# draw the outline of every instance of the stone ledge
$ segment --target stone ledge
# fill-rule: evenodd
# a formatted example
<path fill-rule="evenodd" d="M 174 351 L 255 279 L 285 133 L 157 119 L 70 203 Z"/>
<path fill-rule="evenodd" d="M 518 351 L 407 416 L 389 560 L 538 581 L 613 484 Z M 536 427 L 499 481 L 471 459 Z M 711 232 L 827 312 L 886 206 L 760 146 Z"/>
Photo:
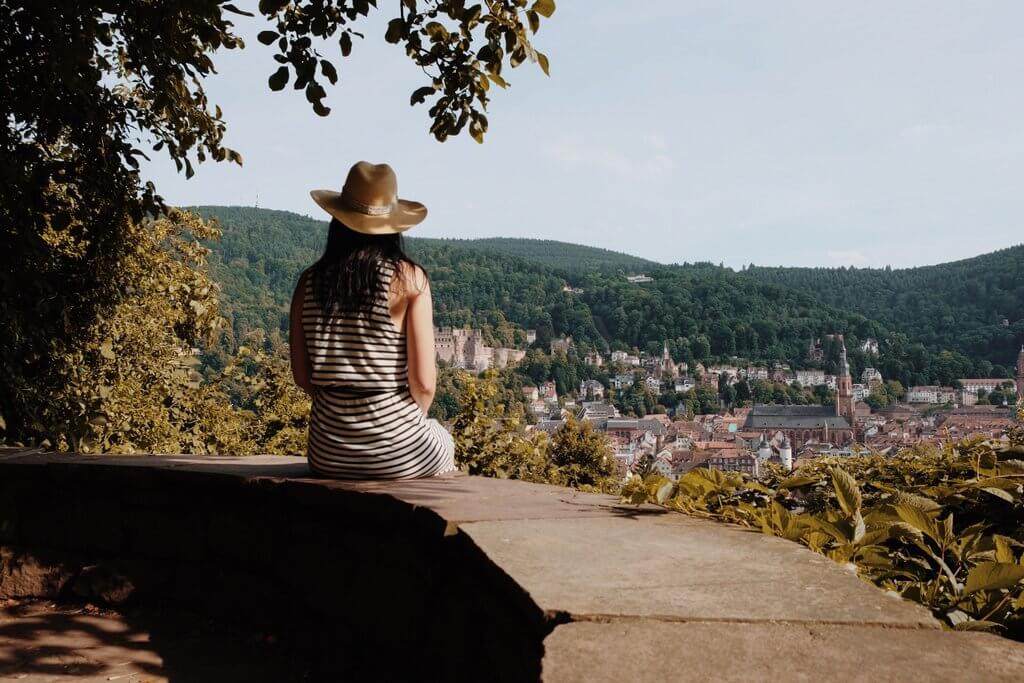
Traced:
<path fill-rule="evenodd" d="M 179 600 L 255 622 L 290 623 L 328 638 L 349 638 L 366 658 L 345 661 L 345 670 L 381 673 L 377 655 L 401 641 L 418 672 L 432 677 L 536 680 L 543 664 L 545 680 L 612 679 L 617 665 L 627 666 L 630 679 L 658 680 L 655 653 L 669 661 L 732 648 L 743 657 L 723 660 L 718 677 L 780 666 L 768 655 L 793 652 L 786 638 L 810 647 L 817 632 L 843 639 L 843 645 L 807 653 L 821 667 L 852 667 L 845 651 L 868 652 L 881 636 L 906 643 L 902 666 L 884 671 L 889 678 L 933 665 L 929 647 L 943 649 L 964 674 L 1000 676 L 1004 662 L 1019 661 L 1024 646 L 989 635 L 943 633 L 926 609 L 872 587 L 831 561 L 788 541 L 647 506 L 623 506 L 613 497 L 536 484 L 455 475 L 407 482 L 341 482 L 311 478 L 304 459 L 280 457 L 72 456 L 27 452 L 0 452 L 0 544 L 7 547 L 0 573 L 0 595 L 31 596 L 25 574 L 11 581 L 12 553 L 38 563 L 42 597 L 82 597 L 140 605 Z"/>
<path fill-rule="evenodd" d="M 1024 647 L 988 634 L 889 628 L 871 626 L 814 624 L 667 622 L 645 620 L 602 623 L 573 623 L 560 626 L 546 639 L 543 680 L 565 683 L 583 683 L 597 680 L 640 681 L 703 680 L 746 682 L 756 680 L 817 681 L 821 680 L 874 682 L 894 680 L 960 683 L 971 680 L 1012 683 L 1020 680 L 1024 667 Z"/>

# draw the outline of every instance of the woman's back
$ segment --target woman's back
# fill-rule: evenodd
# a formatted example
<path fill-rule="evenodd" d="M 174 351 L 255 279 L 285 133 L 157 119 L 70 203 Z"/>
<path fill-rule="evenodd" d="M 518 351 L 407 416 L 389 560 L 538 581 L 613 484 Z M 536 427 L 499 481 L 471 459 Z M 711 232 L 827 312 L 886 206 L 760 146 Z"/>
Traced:
<path fill-rule="evenodd" d="M 324 311 L 323 302 L 319 301 L 315 290 L 313 273 L 309 271 L 303 277 L 302 325 L 311 367 L 311 382 L 315 386 L 349 390 L 353 392 L 376 392 L 395 391 L 408 386 L 408 368 L 405 333 L 392 320 L 389 295 L 393 288 L 396 269 L 388 264 L 381 264 L 380 291 L 375 293 L 375 299 L 367 309 L 359 312 L 342 310 Z"/>

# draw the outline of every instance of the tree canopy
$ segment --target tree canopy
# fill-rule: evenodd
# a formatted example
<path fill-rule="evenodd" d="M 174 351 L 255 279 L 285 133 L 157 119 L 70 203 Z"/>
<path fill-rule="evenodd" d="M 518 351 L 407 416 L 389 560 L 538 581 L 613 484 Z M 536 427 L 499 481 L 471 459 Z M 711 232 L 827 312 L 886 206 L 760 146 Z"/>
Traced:
<path fill-rule="evenodd" d="M 169 213 L 155 186 L 140 176 L 138 159 L 164 153 L 189 177 L 196 163 L 212 160 L 242 163 L 241 154 L 222 145 L 226 126 L 221 108 L 207 98 L 203 80 L 214 72 L 217 50 L 244 48 L 233 21 L 251 13 L 219 0 L 104 0 L 50 3 L 21 0 L 0 1 L 0 113 L 5 123 L 0 129 L 0 245 L 10 266 L 0 273 L 0 311 L 6 324 L 0 334 L 0 414 L 14 433 L 46 433 L 20 387 L 33 385 L 45 393 L 45 380 L 71 371 L 63 366 L 91 341 L 97 327 L 137 293 L 126 284 L 126 268 L 154 219 Z M 392 5 L 394 16 L 383 39 L 402 45 L 412 64 L 423 72 L 429 83 L 412 93 L 412 104 L 429 101 L 430 131 L 439 141 L 466 129 L 480 142 L 487 128 L 486 109 L 490 84 L 508 86 L 502 68 L 533 60 L 546 72 L 549 61 L 530 44 L 542 21 L 554 12 L 553 0 L 502 0 L 467 6 L 463 0 L 403 0 Z M 361 23 L 378 5 L 370 0 L 261 0 L 257 14 L 269 27 L 258 36 L 261 42 L 275 46 L 276 71 L 268 78 L 271 89 L 301 89 L 317 115 L 328 115 L 325 84 L 338 81 L 336 58 L 325 54 L 324 41 L 333 40 L 342 59 L 350 54 Z"/>

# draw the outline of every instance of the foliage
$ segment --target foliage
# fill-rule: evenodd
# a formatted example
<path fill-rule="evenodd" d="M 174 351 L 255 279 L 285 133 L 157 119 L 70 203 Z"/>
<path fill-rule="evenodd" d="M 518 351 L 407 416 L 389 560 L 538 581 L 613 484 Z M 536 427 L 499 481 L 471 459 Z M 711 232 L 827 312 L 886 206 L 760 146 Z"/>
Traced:
<path fill-rule="evenodd" d="M 825 338 L 826 358 L 822 365 L 807 361 L 809 340 L 828 332 L 845 331 L 855 376 L 866 366 L 880 366 L 886 377 L 907 384 L 921 379 L 942 378 L 956 370 L 959 376 L 988 374 L 993 365 L 982 358 L 973 361 L 954 354 L 933 353 L 914 343 L 896 324 L 888 325 L 818 303 L 812 296 L 755 280 L 752 276 L 705 264 L 661 266 L 645 261 L 642 270 L 655 277 L 655 282 L 639 285 L 628 283 L 622 273 L 639 270 L 628 256 L 562 243 L 533 240 L 441 240 L 410 238 L 409 251 L 432 275 L 436 322 L 440 325 L 481 327 L 489 339 L 502 344 L 521 343 L 517 330 L 537 329 L 537 345 L 543 349 L 554 336 L 572 335 L 579 351 L 643 348 L 666 341 L 675 361 L 710 363 L 736 355 L 753 362 L 787 361 L 794 367 L 820 366 L 833 371 L 839 348 Z M 233 207 L 200 207 L 200 214 L 218 217 L 224 232 L 222 243 L 212 243 L 211 270 L 224 287 L 225 313 L 232 322 L 232 334 L 239 339 L 255 329 L 267 329 L 269 339 L 279 339 L 286 328 L 287 306 L 297 274 L 320 255 L 325 231 L 323 222 L 285 212 Z M 763 402 L 766 387 L 770 403 L 797 403 L 806 400 L 799 391 L 752 382 L 752 400 Z M 559 391 L 573 390 L 581 379 L 589 378 L 579 362 L 561 367 Z M 541 372 L 544 359 L 532 358 L 530 376 L 534 382 L 557 379 L 553 365 Z M 879 339 L 884 347 L 881 361 L 861 351 L 859 341 L 868 337 Z M 582 287 L 583 294 L 563 292 L 566 283 Z M 578 267 L 581 262 L 595 266 L 588 271 Z M 717 405 L 709 396 L 706 405 Z"/>
<path fill-rule="evenodd" d="M 824 303 L 860 313 L 887 325 L 902 327 L 909 338 L 934 351 L 947 349 L 960 355 L 947 355 L 923 381 L 910 382 L 914 384 L 940 383 L 949 385 L 956 378 L 968 376 L 986 377 L 1006 376 L 1005 371 L 1012 367 L 1024 333 L 1024 244 L 980 256 L 946 264 L 906 269 L 842 268 L 774 268 L 752 267 L 744 272 L 755 279 L 802 290 Z M 967 369 L 958 366 L 964 357 L 988 359 L 989 367 Z M 1003 374 L 994 373 L 992 364 L 1001 365 Z M 889 371 L 886 376 L 901 376 L 899 371 Z"/>
<path fill-rule="evenodd" d="M 775 469 L 756 481 L 742 474 L 703 469 L 690 470 L 676 484 L 658 476 L 632 477 L 623 488 L 623 500 L 635 503 L 650 501 L 692 514 L 738 523 L 800 543 L 840 563 L 853 565 L 865 580 L 926 605 L 946 624 L 960 630 L 995 630 L 1017 639 L 1024 639 L 1024 434 L 1018 428 L 1007 442 L 972 440 L 938 449 L 911 449 L 891 458 L 875 455 L 816 460 L 789 474 Z"/>
<path fill-rule="evenodd" d="M 139 177 L 139 157 L 164 152 L 190 177 L 195 163 L 207 160 L 241 162 L 241 155 L 223 145 L 225 126 L 221 109 L 207 100 L 203 80 L 215 71 L 214 52 L 245 47 L 233 31 L 232 15 L 252 15 L 223 0 L 122 1 L 45 3 L 16 0 L 0 3 L 0 115 L 5 123 L 0 129 L 0 245 L 9 265 L 0 276 L 0 309 L 6 326 L 0 334 L 0 412 L 18 435 L 47 431 L 32 418 L 34 393 L 23 391 L 37 376 L 63 372 L 68 354 L 87 354 L 94 328 L 135 295 L 120 272 L 135 250 L 138 226 L 147 218 L 171 215 L 154 186 Z M 440 141 L 467 128 L 481 142 L 488 123 L 483 114 L 490 82 L 506 86 L 501 67 L 532 60 L 547 73 L 549 60 L 531 46 L 530 37 L 555 10 L 554 0 L 498 0 L 468 7 L 460 0 L 402 0 L 384 38 L 404 44 L 408 58 L 430 77 L 430 86 L 413 92 L 412 103 L 431 97 L 431 132 Z M 319 40 L 337 37 L 342 57 L 350 54 L 355 28 L 377 3 L 368 0 L 261 0 L 258 13 L 276 27 L 259 35 L 263 43 L 276 43 L 279 66 L 268 85 L 281 90 L 294 72 L 294 83 L 321 116 L 328 113 L 316 68 L 331 83 L 337 80 L 337 68 L 319 53 Z M 60 438 L 80 438 L 86 433 L 69 412 Z M 84 400 L 78 417 L 92 410 Z"/>
<path fill-rule="evenodd" d="M 218 229 L 191 213 L 169 208 L 166 218 L 125 224 L 121 229 L 130 239 L 130 248 L 122 256 L 108 286 L 122 288 L 129 295 L 105 309 L 91 324 L 78 329 L 72 343 L 60 336 L 53 338 L 32 375 L 11 374 L 17 379 L 6 388 L 18 397 L 10 404 L 21 412 L 5 414 L 6 438 L 12 442 L 28 442 L 76 452 L 153 452 L 246 454 L 260 452 L 303 454 L 310 401 L 295 387 L 286 359 L 243 347 L 226 361 L 224 368 L 206 381 L 197 373 L 193 347 L 218 332 L 223 322 L 218 315 L 218 288 L 203 267 L 209 251 L 197 241 L 216 239 Z M 78 243 L 55 232 L 48 236 L 59 249 L 74 250 Z"/>
<path fill-rule="evenodd" d="M 550 460 L 559 469 L 565 485 L 577 488 L 584 486 L 598 486 L 615 474 L 614 454 L 605 436 L 593 429 L 592 423 L 588 421 L 577 421 L 570 415 L 554 434 L 550 447 Z"/>
<path fill-rule="evenodd" d="M 541 431 L 525 432 L 521 415 L 506 415 L 506 404 L 499 399 L 501 388 L 495 372 L 491 371 L 479 378 L 460 371 L 458 382 L 460 411 L 451 424 L 457 466 L 471 474 L 587 488 L 610 489 L 615 485 L 611 477 L 614 471 L 614 463 L 610 447 L 603 434 L 594 431 L 589 423 L 580 423 L 570 419 L 550 438 Z"/>
<path fill-rule="evenodd" d="M 528 60 L 538 64 L 548 74 L 548 58 L 534 48 L 529 37 L 540 29 L 541 17 L 550 18 L 555 10 L 555 0 L 495 0 L 467 7 L 463 0 L 402 0 L 397 3 L 399 15 L 389 21 L 384 37 L 388 43 L 403 45 L 407 56 L 431 79 L 430 85 L 417 88 L 409 98 L 412 106 L 435 97 L 429 110 L 432 121 L 430 131 L 439 142 L 459 133 L 468 124 L 470 134 L 480 143 L 489 123 L 484 115 L 489 98 L 487 93 L 492 84 L 505 89 L 509 84 L 501 74 L 506 61 L 513 69 Z M 343 58 L 351 54 L 354 37 L 363 37 L 354 27 L 377 6 L 376 0 L 260 0 L 259 11 L 276 24 L 274 29 L 260 32 L 259 42 L 276 47 L 274 58 L 280 65 L 268 81 L 271 90 L 283 90 L 294 72 L 293 88 L 303 92 L 317 114 L 325 117 L 331 110 L 322 103 L 326 95 L 321 78 L 333 84 L 339 79 L 336 66 L 322 55 L 313 40 L 337 39 Z"/>
<path fill-rule="evenodd" d="M 56 447 L 88 451 L 175 450 L 187 420 L 181 413 L 199 379 L 189 364 L 189 349 L 217 328 L 217 287 L 201 269 L 207 251 L 195 241 L 216 236 L 215 228 L 184 212 L 172 209 L 164 219 L 141 222 L 126 221 L 118 230 L 127 238 L 116 268 L 106 272 L 106 286 L 125 291 L 129 295 L 81 315 L 71 303 L 62 315 L 52 312 L 58 321 L 37 321 L 44 331 L 54 324 L 68 326 L 69 335 L 57 334 L 44 343 L 32 328 L 18 329 L 18 316 L 14 316 L 7 340 L 22 352 L 6 360 L 4 410 L 9 437 L 15 440 L 47 440 Z M 74 235 L 54 228 L 45 233 L 58 263 L 45 264 L 54 271 L 37 275 L 55 277 L 65 259 L 76 260 L 83 253 L 81 241 Z M 21 361 L 29 367 L 13 368 L 9 364 Z"/>
<path fill-rule="evenodd" d="M 548 441 L 546 433 L 536 432 L 526 435 L 521 429 L 522 421 L 520 416 L 506 414 L 506 405 L 498 399 L 500 389 L 493 373 L 481 378 L 475 378 L 466 373 L 460 373 L 460 410 L 451 424 L 451 431 L 454 437 L 456 465 L 470 474 L 545 483 L 557 478 L 554 466 L 547 457 Z"/>

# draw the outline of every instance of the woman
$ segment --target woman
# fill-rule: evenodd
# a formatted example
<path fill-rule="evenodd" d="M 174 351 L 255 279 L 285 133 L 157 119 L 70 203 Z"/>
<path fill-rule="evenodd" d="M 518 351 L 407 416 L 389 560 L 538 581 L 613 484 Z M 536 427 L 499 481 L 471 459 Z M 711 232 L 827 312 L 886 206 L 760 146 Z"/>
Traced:
<path fill-rule="evenodd" d="M 325 251 L 321 259 L 300 276 L 291 305 L 290 338 L 292 371 L 297 385 L 313 396 L 307 455 L 313 471 L 323 476 L 344 479 L 400 479 L 430 476 L 454 470 L 452 438 L 437 421 L 425 418 L 435 392 L 436 376 L 431 293 L 426 272 L 403 253 L 401 233 L 426 218 L 426 209 L 422 204 L 397 198 L 397 180 L 391 167 L 360 162 L 351 168 L 341 193 L 321 189 L 310 194 L 332 217 Z"/>

